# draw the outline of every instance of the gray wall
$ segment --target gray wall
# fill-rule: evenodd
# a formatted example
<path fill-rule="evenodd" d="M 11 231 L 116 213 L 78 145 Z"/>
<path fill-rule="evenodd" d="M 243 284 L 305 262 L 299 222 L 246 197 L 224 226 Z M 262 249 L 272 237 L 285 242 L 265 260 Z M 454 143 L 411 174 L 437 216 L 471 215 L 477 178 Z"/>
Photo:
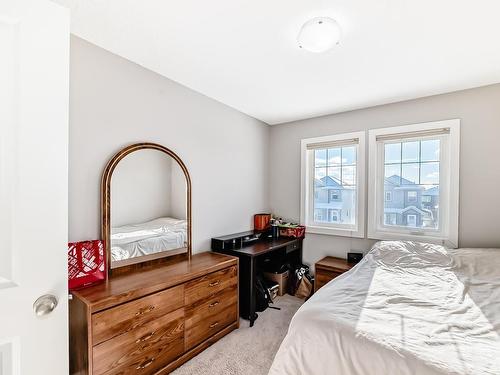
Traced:
<path fill-rule="evenodd" d="M 251 229 L 253 213 L 268 210 L 268 173 L 269 127 L 265 124 L 150 71 L 73 36 L 71 42 L 69 178 L 69 239 L 73 241 L 100 238 L 100 219 L 99 188 L 101 173 L 108 159 L 121 148 L 131 143 L 145 141 L 157 142 L 171 149 L 181 157 L 189 169 L 193 185 L 193 250 L 197 252 L 211 249 L 209 239 L 214 236 Z"/>
<path fill-rule="evenodd" d="M 170 213 L 172 217 L 180 219 L 186 219 L 187 209 L 187 201 L 186 197 L 187 191 L 186 177 L 185 177 L 184 173 L 179 164 L 173 161 L 172 163 L 171 186 Z"/>
<path fill-rule="evenodd" d="M 173 217 L 171 200 L 173 187 L 172 170 L 173 163 L 177 164 L 173 158 L 158 150 L 140 150 L 127 155 L 114 169 L 111 185 L 111 227 L 116 227 L 131 224 L 135 224 L 162 217 Z"/>
<path fill-rule="evenodd" d="M 272 211 L 286 218 L 298 220 L 300 215 L 300 139 L 382 127 L 393 126 L 455 118 L 461 118 L 460 222 L 459 229 L 459 247 L 500 247 L 500 148 L 498 144 L 500 137 L 500 84 L 479 88 L 343 113 L 273 126 L 270 133 L 270 202 Z M 344 256 L 350 249 L 367 251 L 373 242 L 372 240 L 310 234 L 306 236 L 304 256 L 305 261 L 311 263 L 326 255 Z"/>
<path fill-rule="evenodd" d="M 500 185 L 499 148 L 496 141 L 500 138 L 500 85 L 491 86 L 349 112 L 269 127 L 265 124 L 73 36 L 71 40 L 69 186 L 69 239 L 73 241 L 100 237 L 99 198 L 100 176 L 107 160 L 122 147 L 134 142 L 151 141 L 163 144 L 178 153 L 190 171 L 193 183 L 193 243 L 195 251 L 209 250 L 211 236 L 251 229 L 253 213 L 270 209 L 283 217 L 298 220 L 300 212 L 300 139 L 345 132 L 453 118 L 462 118 L 460 205 L 460 246 L 500 247 Z M 307 235 L 304 256 L 306 262 L 312 263 L 324 255 L 344 256 L 349 249 L 367 251 L 374 241 L 322 235 Z"/>

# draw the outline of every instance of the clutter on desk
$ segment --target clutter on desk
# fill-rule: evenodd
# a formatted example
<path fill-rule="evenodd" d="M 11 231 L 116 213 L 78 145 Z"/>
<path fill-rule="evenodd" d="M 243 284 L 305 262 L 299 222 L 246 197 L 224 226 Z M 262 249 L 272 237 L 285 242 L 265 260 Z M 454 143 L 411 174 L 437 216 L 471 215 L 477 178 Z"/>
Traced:
<path fill-rule="evenodd" d="M 266 213 L 260 213 L 254 215 L 254 230 L 257 231 L 264 231 L 269 230 L 271 223 L 272 214 Z"/>
<path fill-rule="evenodd" d="M 280 236 L 285 237 L 303 238 L 305 237 L 305 233 L 306 227 L 298 224 L 286 223 L 279 226 L 280 232 Z"/>
<path fill-rule="evenodd" d="M 297 223 L 290 221 L 285 221 L 280 217 L 276 215 L 272 214 L 255 214 L 254 217 L 254 230 L 257 232 L 261 232 L 267 237 L 275 239 L 281 237 L 304 238 L 305 234 L 306 227 Z"/>

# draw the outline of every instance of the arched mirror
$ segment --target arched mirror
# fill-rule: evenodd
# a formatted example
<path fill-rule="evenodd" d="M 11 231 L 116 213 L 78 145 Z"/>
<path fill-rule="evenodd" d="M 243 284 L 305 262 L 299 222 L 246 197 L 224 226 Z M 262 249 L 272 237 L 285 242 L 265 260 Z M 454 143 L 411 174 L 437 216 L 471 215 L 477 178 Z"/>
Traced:
<path fill-rule="evenodd" d="M 118 268 L 125 270 L 164 261 L 169 257 L 182 254 L 190 258 L 191 254 L 191 184 L 188 171 L 181 159 L 172 151 L 160 145 L 152 143 L 139 143 L 127 147 L 118 152 L 108 163 L 104 171 L 101 184 L 102 200 L 102 237 L 106 247 L 108 269 L 110 273 L 118 272 Z"/>

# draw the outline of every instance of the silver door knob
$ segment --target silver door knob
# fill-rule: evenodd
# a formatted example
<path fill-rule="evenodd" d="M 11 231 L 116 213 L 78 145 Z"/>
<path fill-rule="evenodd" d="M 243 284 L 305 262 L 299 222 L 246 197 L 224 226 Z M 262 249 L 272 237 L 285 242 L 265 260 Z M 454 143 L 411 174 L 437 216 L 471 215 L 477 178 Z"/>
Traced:
<path fill-rule="evenodd" d="M 34 302 L 33 307 L 35 314 L 40 317 L 43 316 L 50 314 L 56 307 L 58 303 L 58 301 L 56 297 L 52 295 L 44 295 L 40 297 Z"/>

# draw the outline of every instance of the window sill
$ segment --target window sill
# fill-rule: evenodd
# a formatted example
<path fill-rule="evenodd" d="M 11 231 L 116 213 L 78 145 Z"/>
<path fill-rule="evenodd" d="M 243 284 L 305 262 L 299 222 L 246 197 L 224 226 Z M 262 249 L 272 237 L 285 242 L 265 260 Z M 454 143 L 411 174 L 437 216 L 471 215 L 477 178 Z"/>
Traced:
<path fill-rule="evenodd" d="M 385 231 L 380 230 L 376 231 L 368 231 L 368 239 L 381 240 L 404 240 L 421 242 L 425 242 L 442 245 L 447 247 L 454 248 L 458 247 L 458 239 L 453 239 L 437 235 L 433 236 L 428 234 L 413 234 L 405 231 L 395 232 Z"/>
<path fill-rule="evenodd" d="M 318 234 L 336 236 L 348 237 L 361 238 L 365 237 L 363 231 L 358 231 L 346 229 L 331 228 L 327 227 L 315 226 L 306 226 L 306 233 L 313 234 Z"/>

